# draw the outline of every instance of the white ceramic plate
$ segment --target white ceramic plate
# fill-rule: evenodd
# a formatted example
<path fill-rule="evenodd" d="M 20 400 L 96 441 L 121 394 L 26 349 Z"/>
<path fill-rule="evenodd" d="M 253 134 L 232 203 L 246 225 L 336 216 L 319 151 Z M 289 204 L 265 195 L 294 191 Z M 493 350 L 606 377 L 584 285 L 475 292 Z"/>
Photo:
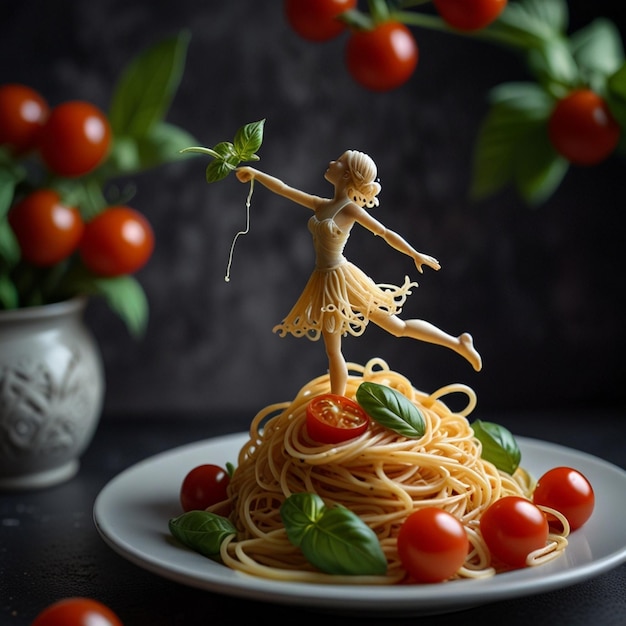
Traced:
<path fill-rule="evenodd" d="M 325 611 L 359 613 L 410 614 L 414 615 L 455 611 L 480 604 L 559 589 L 599 575 L 626 561 L 626 525 L 622 523 L 624 494 L 626 490 L 626 472 L 596 457 L 560 446 L 520 437 L 518 442 L 522 451 L 522 465 L 536 477 L 552 467 L 562 465 L 573 467 L 585 474 L 595 489 L 596 509 L 587 524 L 570 536 L 570 544 L 563 556 L 545 565 L 497 575 L 489 579 L 451 581 L 443 584 L 406 586 L 350 586 L 278 582 L 250 576 L 235 571 L 180 546 L 169 536 L 168 521 L 181 513 L 178 497 L 180 485 L 187 472 L 197 465 L 208 462 L 223 465 L 229 462 L 235 463 L 239 449 L 247 438 L 246 433 L 225 436 L 180 447 L 145 460 L 124 471 L 106 485 L 97 498 L 94 507 L 94 519 L 100 535 L 116 552 L 135 564 L 158 575 L 190 586 L 243 598 L 289 605 L 298 605 Z"/>

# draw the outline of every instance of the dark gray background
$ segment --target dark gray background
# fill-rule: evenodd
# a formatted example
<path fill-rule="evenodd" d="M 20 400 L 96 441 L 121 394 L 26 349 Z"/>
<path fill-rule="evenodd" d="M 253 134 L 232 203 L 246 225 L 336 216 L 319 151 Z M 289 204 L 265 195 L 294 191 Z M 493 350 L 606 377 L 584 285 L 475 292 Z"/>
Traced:
<path fill-rule="evenodd" d="M 422 52 L 418 71 L 407 85 L 386 95 L 365 92 L 350 80 L 342 62 L 344 38 L 325 44 L 306 43 L 290 32 L 282 15 L 282 2 L 176 0 L 0 1 L 0 81 L 25 81 L 41 91 L 52 104 L 75 98 L 87 99 L 107 109 L 112 88 L 124 64 L 147 46 L 184 28 L 191 33 L 186 73 L 167 119 L 184 127 L 206 146 L 230 138 L 242 123 L 267 118 L 260 167 L 305 190 L 324 195 L 332 190 L 322 177 L 328 161 L 350 147 L 366 151 L 376 160 L 383 187 L 376 216 L 425 252 L 439 258 L 443 269 L 418 275 L 411 261 L 361 229 L 349 241 L 346 254 L 379 282 L 399 282 L 407 273 L 420 284 L 405 306 L 404 316 L 424 318 L 454 334 L 470 330 L 484 359 L 484 370 L 477 374 L 463 359 L 443 348 L 391 337 L 371 324 L 363 338 L 344 341 L 346 359 L 362 363 L 378 355 L 427 392 L 451 382 L 463 382 L 477 390 L 480 408 L 503 411 L 540 407 L 588 407 L 624 405 L 626 331 L 622 309 L 625 175 L 623 159 L 613 158 L 596 168 L 572 168 L 559 192 L 544 206 L 531 210 L 510 190 L 475 205 L 467 200 L 473 142 L 485 111 L 487 90 L 498 83 L 527 77 L 524 68 L 510 51 L 464 38 L 426 31 L 415 31 Z M 87 318 L 103 350 L 107 377 L 106 415 L 110 418 L 130 414 L 193 412 L 227 417 L 230 410 L 256 410 L 266 404 L 290 399 L 303 383 L 325 371 L 324 344 L 272 334 L 271 329 L 289 309 L 308 278 L 314 260 L 306 227 L 308 212 L 257 187 L 252 201 L 251 232 L 237 242 L 230 284 L 224 278 L 232 236 L 245 225 L 246 188 L 233 178 L 209 187 L 204 181 L 205 159 L 166 166 L 134 178 L 139 189 L 133 203 L 153 222 L 158 243 L 153 259 L 138 275 L 150 299 L 151 317 L 147 337 L 136 343 L 101 301 L 91 302 Z M 579 27 L 600 14 L 618 20 L 614 2 L 570 2 L 573 23 Z"/>

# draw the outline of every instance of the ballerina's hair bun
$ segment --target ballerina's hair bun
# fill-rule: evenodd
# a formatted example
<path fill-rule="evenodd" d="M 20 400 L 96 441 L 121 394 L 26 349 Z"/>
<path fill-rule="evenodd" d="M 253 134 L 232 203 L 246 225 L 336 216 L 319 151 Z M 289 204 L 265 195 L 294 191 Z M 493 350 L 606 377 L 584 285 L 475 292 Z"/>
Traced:
<path fill-rule="evenodd" d="M 376 181 L 377 175 L 377 166 L 370 156 L 362 152 L 354 150 L 348 150 L 346 153 L 348 166 L 351 177 L 352 184 L 348 186 L 348 195 L 355 202 L 361 206 L 373 207 L 378 206 L 379 202 L 377 196 L 381 189 L 380 184 Z"/>

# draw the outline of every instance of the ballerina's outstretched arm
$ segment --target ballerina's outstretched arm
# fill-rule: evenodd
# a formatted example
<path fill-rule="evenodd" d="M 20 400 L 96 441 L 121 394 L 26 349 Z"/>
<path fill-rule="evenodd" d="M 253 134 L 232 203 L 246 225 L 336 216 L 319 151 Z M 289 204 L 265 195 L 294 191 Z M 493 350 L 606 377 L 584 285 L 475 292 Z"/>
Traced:
<path fill-rule="evenodd" d="M 314 210 L 317 208 L 322 199 L 317 196 L 302 191 L 288 185 L 281 180 L 275 177 L 248 166 L 236 168 L 235 173 L 239 181 L 245 183 L 251 181 L 252 179 L 256 180 L 272 192 L 287 198 L 298 204 Z"/>
<path fill-rule="evenodd" d="M 396 232 L 385 227 L 381 222 L 376 219 L 368 212 L 354 204 L 350 204 L 344 210 L 349 213 L 361 225 L 374 234 L 383 238 L 386 243 L 395 249 L 410 257 L 414 260 L 417 270 L 423 274 L 423 264 L 435 270 L 439 270 L 441 266 L 436 258 L 418 251 Z"/>

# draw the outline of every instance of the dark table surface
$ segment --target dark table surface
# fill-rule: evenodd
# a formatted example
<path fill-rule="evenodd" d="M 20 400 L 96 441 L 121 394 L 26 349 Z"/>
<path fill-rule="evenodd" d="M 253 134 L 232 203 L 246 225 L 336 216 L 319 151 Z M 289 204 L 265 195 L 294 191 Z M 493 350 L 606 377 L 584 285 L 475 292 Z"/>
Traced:
<path fill-rule="evenodd" d="M 79 474 L 61 485 L 34 491 L 0 493 L 0 626 L 27 626 L 46 605 L 64 597 L 81 596 L 95 598 L 108 605 L 119 615 L 125 626 L 165 626 L 205 624 L 246 624 L 266 616 L 274 625 L 321 619 L 326 625 L 361 626 L 367 617 L 314 612 L 303 608 L 239 599 L 185 586 L 160 577 L 125 560 L 103 542 L 93 522 L 93 504 L 100 490 L 121 471 L 141 460 L 179 445 L 247 429 L 249 416 L 187 418 L 173 415 L 165 418 L 103 418 L 93 441 L 83 457 Z M 457 612 L 419 617 L 420 626 L 444 625 L 449 626 L 482 623 L 527 626 L 583 625 L 622 626 L 626 624 L 626 563 L 590 580 L 555 591 L 478 606 Z M 514 413 L 492 417 L 516 434 L 558 443 L 593 454 L 626 469 L 626 410 L 620 411 L 594 411 Z M 387 623 L 399 626 L 419 623 L 415 617 L 383 618 L 378 614 L 369 623 Z"/>

